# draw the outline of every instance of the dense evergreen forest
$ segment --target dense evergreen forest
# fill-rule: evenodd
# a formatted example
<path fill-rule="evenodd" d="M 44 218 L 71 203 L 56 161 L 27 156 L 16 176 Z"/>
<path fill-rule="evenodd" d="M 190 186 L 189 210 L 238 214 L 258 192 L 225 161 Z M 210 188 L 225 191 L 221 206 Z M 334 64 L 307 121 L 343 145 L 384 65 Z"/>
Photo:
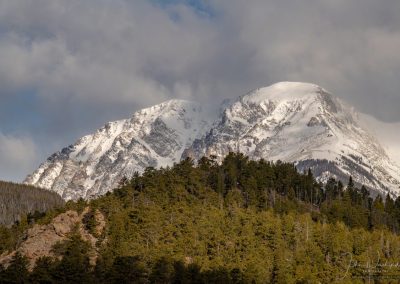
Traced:
<path fill-rule="evenodd" d="M 28 214 L 35 215 L 39 215 L 52 208 L 63 206 L 64 202 L 60 196 L 54 192 L 31 186 L 22 184 L 0 181 L 0 225 L 11 225 L 21 220 L 21 216 Z"/>
<path fill-rule="evenodd" d="M 96 249 L 97 259 L 96 264 L 91 264 L 92 251 L 89 243 L 83 240 L 77 231 L 53 248 L 55 258 L 45 257 L 39 259 L 32 271 L 28 270 L 26 257 L 17 253 L 8 267 L 0 267 L 0 283 L 226 283 L 398 283 L 400 278 L 400 222 L 400 198 L 394 200 L 389 196 L 372 199 L 365 187 L 359 188 L 355 187 L 350 176 L 346 185 L 332 179 L 324 186 L 316 181 L 310 172 L 299 174 L 293 164 L 279 162 L 251 161 L 240 153 L 230 153 L 219 166 L 213 157 L 201 159 L 196 166 L 189 158 L 170 168 L 162 169 L 147 168 L 143 175 L 136 174 L 132 179 L 122 179 L 120 187 L 100 198 L 90 201 L 68 202 L 63 209 L 51 210 L 44 216 L 36 216 L 33 221 L 39 223 L 49 222 L 59 212 L 72 209 L 81 212 L 88 206 L 89 210 L 84 219 L 86 228 L 97 237 Z M 17 248 L 27 222 L 21 222 L 10 228 L 3 228 L 0 232 L 0 253 Z M 97 209 L 106 216 L 106 228 L 99 236 L 95 233 L 96 220 L 92 217 Z"/>

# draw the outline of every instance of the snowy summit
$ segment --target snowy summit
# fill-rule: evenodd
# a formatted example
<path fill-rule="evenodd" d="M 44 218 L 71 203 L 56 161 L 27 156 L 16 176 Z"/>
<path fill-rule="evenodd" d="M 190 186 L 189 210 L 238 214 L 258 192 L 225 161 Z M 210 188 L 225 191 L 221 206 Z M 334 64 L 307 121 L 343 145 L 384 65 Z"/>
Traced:
<path fill-rule="evenodd" d="M 124 176 L 129 177 L 136 171 L 141 172 L 147 167 L 165 167 L 188 157 L 198 159 L 204 156 L 216 155 L 220 161 L 231 151 L 239 151 L 253 159 L 278 160 L 295 163 L 299 171 L 303 171 L 311 168 L 318 180 L 325 181 L 331 176 L 346 182 L 350 174 L 357 183 L 373 189 L 374 193 L 400 195 L 400 169 L 388 156 L 376 138 L 360 125 L 358 118 L 358 114 L 350 107 L 317 85 L 297 82 L 281 82 L 270 86 L 257 89 L 227 104 L 221 105 L 221 111 L 213 118 L 198 103 L 180 100 L 173 100 L 136 112 L 128 119 L 108 123 L 93 134 L 85 136 L 73 144 L 52 155 L 32 174 L 27 177 L 24 182 L 56 191 L 65 199 L 92 198 L 103 194 L 113 189 Z"/>

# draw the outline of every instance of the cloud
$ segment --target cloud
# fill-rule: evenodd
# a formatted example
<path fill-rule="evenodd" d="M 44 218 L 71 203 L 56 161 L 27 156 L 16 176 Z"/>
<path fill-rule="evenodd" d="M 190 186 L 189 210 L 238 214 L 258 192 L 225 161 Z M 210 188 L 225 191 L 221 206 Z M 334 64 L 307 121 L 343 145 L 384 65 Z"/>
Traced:
<path fill-rule="evenodd" d="M 394 161 L 400 166 L 400 151 L 399 136 L 398 131 L 400 128 L 400 122 L 394 123 L 385 123 L 374 118 L 374 117 L 364 114 L 360 114 L 359 118 L 362 126 L 369 130 L 375 137 L 378 137 L 381 144 L 390 158 Z"/>
<path fill-rule="evenodd" d="M 397 12 L 400 8 L 399 0 L 376 1 L 370 0 L 325 0 L 271 1 L 257 0 L 246 2 L 239 0 L 198 1 L 178 0 L 169 1 L 127 0 L 22 0 L 0 1 L 0 121 L 0 130 L 7 134 L 22 130 L 37 145 L 38 155 L 43 157 L 108 121 L 126 117 L 135 110 L 177 97 L 205 102 L 219 102 L 225 98 L 233 98 L 255 88 L 286 80 L 314 82 L 354 105 L 360 110 L 385 121 L 400 121 L 400 81 L 397 76 L 400 72 L 400 17 Z"/>
<path fill-rule="evenodd" d="M 400 6 L 399 1 L 388 1 L 383 4 L 375 1 L 276 1 L 254 1 L 249 5 L 237 0 L 229 1 L 224 0 L 209 3 L 209 8 L 216 12 L 214 17 L 206 17 L 181 1 L 172 1 L 170 5 L 161 6 L 149 1 L 104 1 L 19 0 L 10 2 L 2 2 L 0 15 L 3 34 L 0 40 L 1 62 L 0 81 L 4 89 L 36 88 L 41 99 L 57 104 L 64 103 L 66 97 L 70 103 L 86 104 L 93 108 L 103 108 L 108 104 L 126 111 L 126 105 L 132 109 L 156 103 L 176 96 L 176 86 L 185 86 L 190 92 L 188 96 L 199 100 L 218 99 L 228 96 L 237 96 L 249 89 L 283 80 L 313 81 L 360 105 L 361 110 L 372 112 L 376 110 L 364 102 L 366 97 L 389 106 L 384 111 L 379 109 L 373 114 L 387 120 L 400 119 L 395 109 L 391 107 L 393 100 L 397 101 L 400 84 L 396 79 L 400 66 L 399 58 L 400 34 L 396 28 L 400 23 L 399 17 L 394 13 Z"/>
<path fill-rule="evenodd" d="M 35 162 L 37 162 L 36 149 L 34 142 L 30 138 L 26 137 L 11 136 L 0 133 L 0 179 L 8 180 L 21 181 L 26 175 L 27 171 L 32 171 L 36 165 Z"/>
<path fill-rule="evenodd" d="M 255 1 L 245 6 L 239 1 L 219 1 L 219 9 L 223 11 L 227 33 L 235 34 L 235 45 L 253 51 L 245 67 L 252 76 L 254 84 L 263 84 L 263 81 L 272 82 L 283 80 L 310 81 L 321 85 L 347 100 L 363 111 L 386 120 L 400 120 L 400 116 L 395 103 L 400 104 L 400 82 L 395 78 L 400 70 L 400 57 L 397 51 L 400 47 L 400 34 L 396 26 L 400 25 L 400 18 L 394 11 L 400 8 L 400 1 L 387 1 L 383 4 L 373 1 L 284 1 Z"/>

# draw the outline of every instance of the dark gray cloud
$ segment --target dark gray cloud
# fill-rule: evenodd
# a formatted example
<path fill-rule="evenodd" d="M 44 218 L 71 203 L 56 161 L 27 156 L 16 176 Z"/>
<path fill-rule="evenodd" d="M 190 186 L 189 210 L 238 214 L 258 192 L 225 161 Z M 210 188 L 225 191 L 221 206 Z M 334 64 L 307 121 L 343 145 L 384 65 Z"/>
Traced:
<path fill-rule="evenodd" d="M 240 95 L 252 89 L 284 80 L 307 81 L 319 84 L 354 105 L 360 110 L 386 121 L 400 121 L 400 87 L 400 29 L 400 2 L 396 0 L 375 1 L 369 0 L 310 0 L 250 1 L 228 0 L 206 1 L 86 0 L 0 0 L 0 146 L 10 145 L 10 141 L 17 140 L 33 153 L 26 155 L 26 166 L 6 172 L 6 164 L 21 163 L 17 155 L 0 156 L 0 178 L 21 178 L 51 152 L 100 126 L 107 121 L 126 117 L 135 110 L 172 98 L 183 98 L 207 102 Z"/>

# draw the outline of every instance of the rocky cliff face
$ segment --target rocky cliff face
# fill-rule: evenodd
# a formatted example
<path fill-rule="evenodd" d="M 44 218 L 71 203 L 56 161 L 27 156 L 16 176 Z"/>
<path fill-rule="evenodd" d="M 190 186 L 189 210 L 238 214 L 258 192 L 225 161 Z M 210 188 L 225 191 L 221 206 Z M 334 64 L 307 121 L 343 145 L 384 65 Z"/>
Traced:
<path fill-rule="evenodd" d="M 52 250 L 54 245 L 67 239 L 72 232 L 77 228 L 77 232 L 81 235 L 82 239 L 88 242 L 91 246 L 91 256 L 90 260 L 92 264 L 95 264 L 97 256 L 96 242 L 99 240 L 95 237 L 102 234 L 105 227 L 105 219 L 102 213 L 97 210 L 94 215 L 96 221 L 95 236 L 86 230 L 82 220 L 88 212 L 89 208 L 87 208 L 80 214 L 71 210 L 60 214 L 56 217 L 47 225 L 35 225 L 27 231 L 23 241 L 15 251 L 7 252 L 0 256 L 0 264 L 7 266 L 14 255 L 18 252 L 22 255 L 26 256 L 29 262 L 29 268 L 32 269 L 37 261 L 40 257 L 49 256 L 54 257 Z"/>
<path fill-rule="evenodd" d="M 355 181 L 374 189 L 376 194 L 390 192 L 395 196 L 400 195 L 400 169 L 389 158 L 375 137 L 359 125 L 356 111 L 348 106 L 317 85 L 291 82 L 281 82 L 268 87 L 255 90 L 233 101 L 222 104 L 219 113 L 212 116 L 205 112 L 200 105 L 191 102 L 174 100 L 137 112 L 130 119 L 109 123 L 92 135 L 85 136 L 76 143 L 53 155 L 24 181 L 28 183 L 54 190 L 66 199 L 89 198 L 103 194 L 116 186 L 123 176 L 132 176 L 135 171 L 142 172 L 147 166 L 156 167 L 171 165 L 186 157 L 197 159 L 204 155 L 216 155 L 220 161 L 231 151 L 239 151 L 254 159 L 280 160 L 295 163 L 300 171 L 310 168 L 321 181 L 325 181 L 330 175 L 346 181 L 351 174 Z"/>

